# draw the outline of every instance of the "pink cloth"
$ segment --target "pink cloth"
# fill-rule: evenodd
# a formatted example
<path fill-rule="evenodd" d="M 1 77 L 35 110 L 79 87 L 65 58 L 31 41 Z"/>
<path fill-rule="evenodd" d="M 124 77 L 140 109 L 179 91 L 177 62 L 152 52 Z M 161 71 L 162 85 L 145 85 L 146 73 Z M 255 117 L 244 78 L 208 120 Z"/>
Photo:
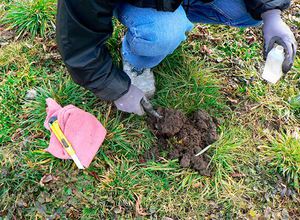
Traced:
<path fill-rule="evenodd" d="M 97 152 L 105 138 L 106 134 L 106 130 L 98 120 L 93 115 L 78 108 L 72 105 L 69 105 L 62 108 L 57 102 L 50 98 L 46 99 L 47 107 L 47 116 L 44 125 L 50 131 L 49 123 L 48 125 L 49 119 L 53 116 L 57 116 L 59 124 L 62 130 L 66 137 L 72 145 L 79 159 L 84 167 L 88 167 L 95 156 Z M 61 159 L 71 159 L 58 140 L 51 130 L 51 136 L 49 146 L 46 150 L 54 156 Z"/>

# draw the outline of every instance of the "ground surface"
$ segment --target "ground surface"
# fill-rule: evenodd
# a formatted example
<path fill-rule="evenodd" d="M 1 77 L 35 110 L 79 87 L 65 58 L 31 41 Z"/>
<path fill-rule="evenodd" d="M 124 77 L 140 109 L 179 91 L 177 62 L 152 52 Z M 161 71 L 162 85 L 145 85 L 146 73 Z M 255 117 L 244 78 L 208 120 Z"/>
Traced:
<path fill-rule="evenodd" d="M 157 137 L 157 141 L 145 154 L 144 158 L 146 161 L 153 160 L 158 161 L 161 156 L 165 156 L 169 159 L 178 159 L 181 167 L 185 168 L 189 167 L 197 171 L 202 175 L 210 176 L 209 162 L 209 158 L 205 150 L 218 139 L 217 131 L 217 127 L 215 123 L 208 113 L 202 110 L 196 111 L 189 117 L 180 111 L 173 109 L 159 109 L 158 112 L 162 118 L 150 117 L 148 124 L 152 132 Z"/>
<path fill-rule="evenodd" d="M 0 219 L 133 219 L 148 219 L 152 218 L 165 219 L 264 219 L 296 219 L 300 217 L 299 181 L 300 147 L 298 138 L 300 125 L 299 82 L 300 61 L 299 54 L 292 71 L 276 85 L 268 85 L 259 78 L 263 66 L 260 29 L 238 29 L 221 26 L 198 25 L 190 35 L 187 41 L 155 69 L 158 90 L 152 102 L 157 106 L 177 109 L 189 116 L 201 108 L 217 119 L 219 139 L 207 151 L 210 175 L 201 175 L 195 170 L 181 167 L 178 159 L 170 159 L 162 154 L 158 160 L 145 160 L 140 158 L 156 144 L 157 140 L 146 122 L 146 118 L 124 114 L 117 111 L 111 103 L 101 102 L 90 93 L 76 85 L 69 76 L 61 60 L 54 40 L 39 38 L 32 40 L 28 37 L 15 39 L 16 34 L 0 26 L 0 174 Z M 45 115 L 45 97 L 52 97 L 62 105 L 73 104 L 95 115 L 109 131 L 103 145 L 89 169 L 79 172 L 71 161 L 61 161 L 42 151 L 47 147 L 49 140 L 49 133 L 43 126 Z M 109 45 L 116 62 L 120 61 L 119 51 L 122 28 L 118 25 Z M 295 6 L 287 18 L 296 34 L 299 43 L 300 15 L 300 8 Z M 0 3 L 0 9 L 11 2 Z"/>

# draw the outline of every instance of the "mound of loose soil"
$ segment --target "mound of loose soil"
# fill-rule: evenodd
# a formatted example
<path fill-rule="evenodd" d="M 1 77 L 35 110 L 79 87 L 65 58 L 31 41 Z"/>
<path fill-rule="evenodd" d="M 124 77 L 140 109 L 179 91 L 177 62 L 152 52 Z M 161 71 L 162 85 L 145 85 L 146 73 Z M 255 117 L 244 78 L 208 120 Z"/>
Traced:
<path fill-rule="evenodd" d="M 206 111 L 200 110 L 196 112 L 189 117 L 187 117 L 180 111 L 172 109 L 158 109 L 158 111 L 163 117 L 162 119 L 152 118 L 149 119 L 149 124 L 154 134 L 157 136 L 158 140 L 157 145 L 145 153 L 144 158 L 146 160 L 150 160 L 157 159 L 167 152 L 167 159 L 173 159 L 178 158 L 181 166 L 185 168 L 189 167 L 198 171 L 200 174 L 210 176 L 210 171 L 208 168 L 209 159 L 205 153 L 198 157 L 194 156 L 202 150 L 202 149 L 216 141 L 218 137 L 216 129 L 216 124 Z"/>

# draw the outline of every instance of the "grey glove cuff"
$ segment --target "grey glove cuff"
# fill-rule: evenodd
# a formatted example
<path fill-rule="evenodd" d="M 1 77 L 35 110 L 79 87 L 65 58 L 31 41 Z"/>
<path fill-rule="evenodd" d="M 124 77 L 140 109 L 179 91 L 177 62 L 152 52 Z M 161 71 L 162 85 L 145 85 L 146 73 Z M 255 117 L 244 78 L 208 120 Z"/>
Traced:
<path fill-rule="evenodd" d="M 281 10 L 277 9 L 272 9 L 274 10 L 269 10 L 263 13 L 261 16 L 264 22 L 266 22 L 271 21 L 276 22 L 276 20 L 281 19 L 281 12 L 282 14 Z"/>

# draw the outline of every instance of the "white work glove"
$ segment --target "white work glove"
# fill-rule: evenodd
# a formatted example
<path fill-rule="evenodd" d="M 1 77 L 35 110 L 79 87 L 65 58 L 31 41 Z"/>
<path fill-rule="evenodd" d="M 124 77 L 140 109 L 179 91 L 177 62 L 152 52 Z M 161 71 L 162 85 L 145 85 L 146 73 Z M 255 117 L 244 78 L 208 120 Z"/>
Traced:
<path fill-rule="evenodd" d="M 283 65 L 283 72 L 286 73 L 290 70 L 293 65 L 295 59 L 297 48 L 297 43 L 295 39 L 294 35 L 286 23 L 282 20 L 281 15 L 281 10 L 277 9 L 267 11 L 262 14 L 262 18 L 264 23 L 263 27 L 263 31 L 265 43 L 264 45 L 265 53 L 265 58 L 267 55 L 273 48 L 275 43 L 282 46 L 285 51 L 285 59 Z"/>
<path fill-rule="evenodd" d="M 156 90 L 155 85 L 155 80 L 154 75 L 150 68 L 147 68 L 140 71 L 138 71 L 130 64 L 126 61 L 123 60 L 123 71 L 130 77 L 132 85 L 136 86 L 138 88 L 144 92 L 145 96 L 149 99 L 153 97 Z"/>
<path fill-rule="evenodd" d="M 141 105 L 141 101 L 145 95 L 143 91 L 133 85 L 131 85 L 128 91 L 128 92 L 118 99 L 114 101 L 114 102 L 116 106 L 120 111 L 137 114 L 138 115 L 142 115 L 144 114 L 144 110 L 142 106 Z"/>

